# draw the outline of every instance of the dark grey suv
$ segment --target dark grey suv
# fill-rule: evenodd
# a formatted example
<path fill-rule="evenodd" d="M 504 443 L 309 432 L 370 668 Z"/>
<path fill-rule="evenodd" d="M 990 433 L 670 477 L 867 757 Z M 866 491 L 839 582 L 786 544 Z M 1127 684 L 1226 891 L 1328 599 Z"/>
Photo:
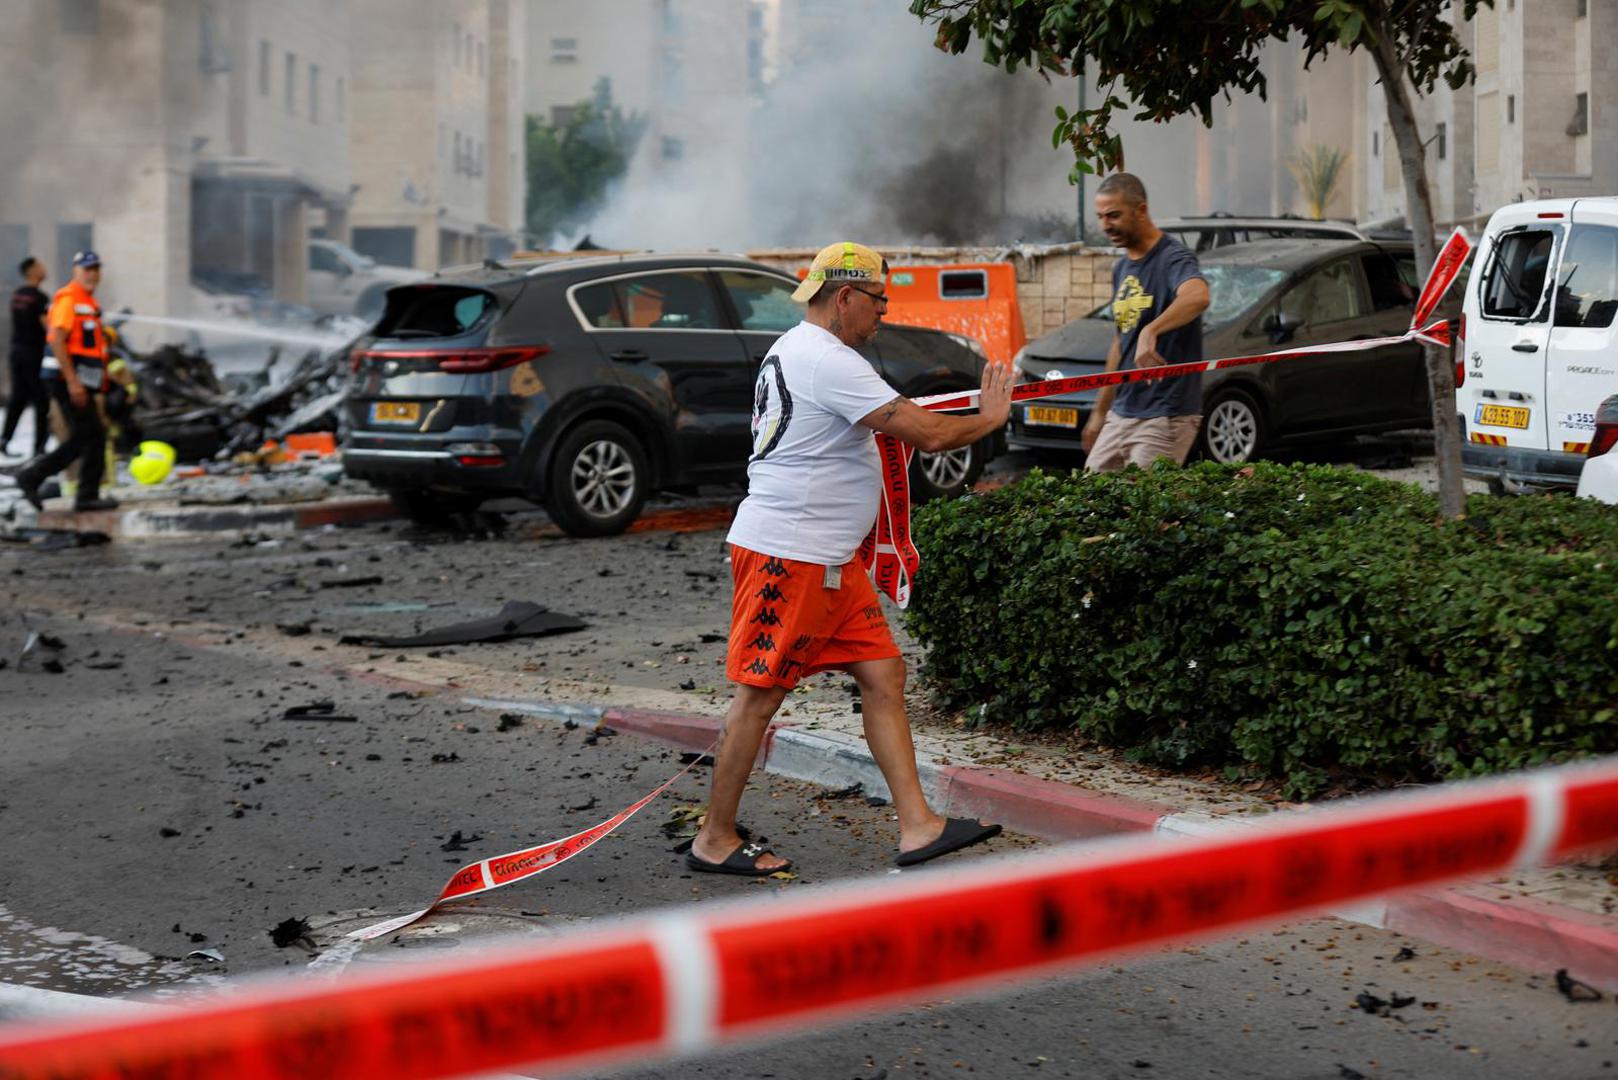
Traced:
<path fill-rule="evenodd" d="M 635 519 L 650 491 L 745 480 L 755 374 L 775 339 L 801 319 L 803 309 L 789 299 L 797 281 L 777 270 L 740 258 L 714 255 L 579 257 L 455 272 L 391 290 L 381 321 L 352 348 L 355 373 L 343 458 L 346 473 L 388 491 L 403 510 L 418 518 L 473 509 L 487 498 L 517 495 L 542 503 L 563 529 L 580 536 L 619 533 Z M 977 386 L 984 360 L 970 339 L 922 328 L 886 325 L 863 354 L 899 393 L 913 396 Z M 974 482 L 994 449 L 987 440 L 958 452 L 918 456 L 912 477 L 916 499 L 957 494 Z"/>

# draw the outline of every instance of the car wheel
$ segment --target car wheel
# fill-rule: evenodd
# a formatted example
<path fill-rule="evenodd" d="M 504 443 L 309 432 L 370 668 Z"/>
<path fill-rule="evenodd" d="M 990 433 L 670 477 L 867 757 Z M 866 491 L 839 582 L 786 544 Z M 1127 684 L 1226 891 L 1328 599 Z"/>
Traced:
<path fill-rule="evenodd" d="M 638 516 L 649 493 L 650 477 L 646 456 L 638 441 L 623 427 L 611 421 L 596 420 L 582 424 L 564 434 L 551 461 L 545 506 L 558 525 L 568 534 L 581 537 L 614 535 L 626 529 Z"/>
<path fill-rule="evenodd" d="M 438 492 L 426 489 L 396 489 L 389 492 L 390 499 L 406 518 L 418 524 L 427 525 L 443 524 L 456 515 L 473 513 L 479 508 L 484 500 L 482 496 L 459 493 Z"/>
<path fill-rule="evenodd" d="M 1209 405 L 1203 417 L 1198 439 L 1201 456 L 1220 463 L 1242 463 L 1252 460 L 1264 444 L 1265 433 L 1263 415 L 1255 400 L 1245 390 L 1229 389 L 1219 393 Z"/>
<path fill-rule="evenodd" d="M 956 449 L 934 453 L 917 452 L 911 461 L 911 503 L 919 504 L 933 499 L 957 497 L 969 490 L 983 472 L 987 459 L 987 450 L 983 441 Z"/>

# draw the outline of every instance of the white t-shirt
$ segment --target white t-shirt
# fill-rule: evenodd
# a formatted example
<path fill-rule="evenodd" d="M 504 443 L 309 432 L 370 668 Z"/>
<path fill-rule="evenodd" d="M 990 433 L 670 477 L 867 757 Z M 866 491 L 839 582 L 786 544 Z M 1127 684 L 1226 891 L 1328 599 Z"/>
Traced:
<path fill-rule="evenodd" d="M 881 466 L 872 431 L 859 424 L 860 419 L 899 396 L 861 355 L 826 330 L 804 321 L 775 341 L 756 378 L 752 418 L 753 454 L 748 465 L 749 492 L 739 508 L 728 536 L 729 542 L 766 555 L 830 566 L 848 563 L 876 521 L 881 491 Z"/>

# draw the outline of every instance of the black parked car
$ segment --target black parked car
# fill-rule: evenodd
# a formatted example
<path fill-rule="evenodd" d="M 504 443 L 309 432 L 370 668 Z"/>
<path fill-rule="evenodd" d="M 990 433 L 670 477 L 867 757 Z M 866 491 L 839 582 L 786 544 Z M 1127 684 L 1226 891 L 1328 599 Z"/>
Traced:
<path fill-rule="evenodd" d="M 1219 247 L 1198 256 L 1212 296 L 1203 318 L 1205 359 L 1235 357 L 1315 344 L 1397 335 L 1406 331 L 1419 286 L 1411 244 L 1320 240 L 1273 240 Z M 1431 427 L 1430 397 L 1421 346 L 1410 343 L 1320 358 L 1240 367 L 1203 375 L 1203 421 L 1197 445 L 1202 455 L 1220 462 L 1247 462 L 1268 446 L 1309 438 Z M 1016 359 L 1022 382 L 1102 371 L 1114 333 L 1109 305 L 1029 343 Z M 1080 452 L 1080 434 L 1096 399 L 1092 392 L 1015 404 L 1007 443 L 1014 449 Z M 1453 287 L 1441 314 L 1457 317 L 1464 286 Z"/>
<path fill-rule="evenodd" d="M 356 385 L 347 405 L 350 432 L 342 454 L 346 473 L 388 491 L 402 509 L 418 519 L 473 509 L 489 497 L 523 496 L 542 503 L 561 527 L 578 536 L 621 532 L 635 519 L 650 491 L 745 480 L 755 373 L 775 338 L 802 319 L 803 308 L 789 298 L 798 281 L 770 267 L 732 256 L 636 255 L 558 259 L 525 266 L 470 268 L 390 290 L 382 319 L 353 349 Z M 862 353 L 898 392 L 911 397 L 978 386 L 984 361 L 976 342 L 921 327 L 886 326 Z M 912 476 L 915 499 L 958 493 L 975 481 L 991 453 L 993 439 L 959 451 L 917 457 Z"/>

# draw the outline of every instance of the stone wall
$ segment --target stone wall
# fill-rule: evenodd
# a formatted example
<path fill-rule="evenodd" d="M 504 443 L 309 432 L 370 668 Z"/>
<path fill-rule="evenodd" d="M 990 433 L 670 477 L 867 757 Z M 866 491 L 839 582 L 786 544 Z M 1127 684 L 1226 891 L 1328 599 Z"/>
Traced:
<path fill-rule="evenodd" d="M 1029 341 L 1089 313 L 1108 298 L 1115 254 L 1109 249 L 1089 248 L 1076 244 L 1004 248 L 932 247 L 882 248 L 891 266 L 996 262 L 1008 262 L 1016 266 L 1018 302 Z M 812 249 L 762 249 L 748 253 L 748 257 L 794 274 L 808 266 L 816 251 Z"/>

